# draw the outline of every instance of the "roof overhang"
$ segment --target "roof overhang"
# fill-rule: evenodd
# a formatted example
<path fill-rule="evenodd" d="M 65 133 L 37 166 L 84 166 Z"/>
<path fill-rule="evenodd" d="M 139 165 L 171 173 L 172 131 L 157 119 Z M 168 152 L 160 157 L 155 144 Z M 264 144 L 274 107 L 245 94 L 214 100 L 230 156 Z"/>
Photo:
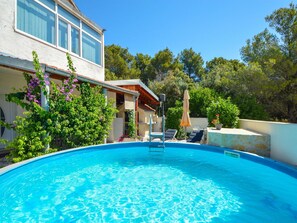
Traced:
<path fill-rule="evenodd" d="M 0 52 L 0 66 L 2 66 L 18 70 L 25 72 L 34 73 L 35 71 L 32 61 L 16 58 L 7 54 L 4 54 Z M 43 70 L 45 70 L 45 65 L 41 64 L 42 71 Z"/>
<path fill-rule="evenodd" d="M 74 2 L 73 0 L 56 0 L 57 3 L 61 6 L 69 11 L 84 22 L 90 26 L 103 35 L 105 29 L 104 29 L 92 21 L 82 13 L 81 12 Z"/>
<path fill-rule="evenodd" d="M 126 87 L 133 86 L 137 86 L 137 88 L 135 90 L 139 91 L 141 97 L 144 95 L 151 100 L 152 104 L 157 105 L 159 104 L 159 100 L 158 96 L 145 85 L 141 80 L 137 79 L 132 79 L 130 80 L 120 80 L 110 81 L 106 81 L 107 83 L 125 88 Z"/>
<path fill-rule="evenodd" d="M 0 52 L 0 66 L 1 66 L 17 70 L 24 72 L 32 73 L 36 73 L 32 61 L 16 58 L 6 54 L 4 54 Z M 134 91 L 123 88 L 101 81 L 94 80 L 79 74 L 78 73 L 77 78 L 79 81 L 86 82 L 91 84 L 100 86 L 107 89 L 107 90 L 123 94 L 128 94 L 137 97 L 140 95 L 137 91 Z M 40 64 L 43 71 L 43 72 L 47 72 L 51 78 L 60 79 L 62 79 L 70 76 L 70 72 L 51 66 L 44 64 Z"/>
<path fill-rule="evenodd" d="M 140 104 L 139 107 L 140 108 L 146 111 L 155 112 L 157 111 L 148 105 L 146 104 Z"/>
<path fill-rule="evenodd" d="M 75 10 L 79 11 L 79 10 L 74 1 L 72 0 L 56 0 L 60 5 L 61 1 L 62 3 L 74 8 Z"/>

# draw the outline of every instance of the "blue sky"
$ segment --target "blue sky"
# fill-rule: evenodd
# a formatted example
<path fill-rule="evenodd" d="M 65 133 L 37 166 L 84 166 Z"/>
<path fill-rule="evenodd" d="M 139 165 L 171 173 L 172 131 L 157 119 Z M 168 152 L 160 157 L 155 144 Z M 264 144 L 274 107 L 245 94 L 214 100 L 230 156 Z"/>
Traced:
<path fill-rule="evenodd" d="M 265 16 L 269 15 L 275 10 L 282 7 L 288 7 L 291 2 L 296 3 L 296 1 L 288 0 L 125 0 L 74 0 L 82 13 L 100 26 L 106 29 L 105 36 L 105 45 L 116 44 L 128 49 L 131 54 L 142 53 L 153 56 L 159 51 L 167 47 L 176 55 L 184 49 L 192 47 L 194 51 L 200 53 L 205 61 L 221 56 L 227 59 L 240 59 L 240 48 L 245 45 L 246 41 L 269 26 L 265 21 Z"/>

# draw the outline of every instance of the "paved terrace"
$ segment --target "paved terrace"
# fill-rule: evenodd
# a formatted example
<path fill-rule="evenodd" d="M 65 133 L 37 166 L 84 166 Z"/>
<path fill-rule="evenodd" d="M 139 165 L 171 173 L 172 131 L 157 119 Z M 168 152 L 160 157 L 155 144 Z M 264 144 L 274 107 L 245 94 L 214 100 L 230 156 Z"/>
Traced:
<path fill-rule="evenodd" d="M 207 128 L 207 144 L 217 146 L 226 147 L 238 150 L 254 153 L 262 156 L 269 157 L 270 155 L 270 136 L 265 134 L 261 134 L 256 132 L 250 131 L 244 129 L 240 129 L 222 128 L 221 130 L 217 130 L 213 128 Z"/>

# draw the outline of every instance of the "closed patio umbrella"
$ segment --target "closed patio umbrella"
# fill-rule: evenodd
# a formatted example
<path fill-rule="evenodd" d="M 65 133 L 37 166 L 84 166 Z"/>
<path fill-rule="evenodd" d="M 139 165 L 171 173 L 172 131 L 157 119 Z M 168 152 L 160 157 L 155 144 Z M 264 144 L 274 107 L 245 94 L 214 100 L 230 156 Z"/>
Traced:
<path fill-rule="evenodd" d="M 185 131 L 187 126 L 188 127 L 192 125 L 191 124 L 189 113 L 189 102 L 190 96 L 189 98 L 188 90 L 186 90 L 184 91 L 183 108 L 183 113 L 182 118 L 180 124 L 180 126 L 185 127 Z"/>

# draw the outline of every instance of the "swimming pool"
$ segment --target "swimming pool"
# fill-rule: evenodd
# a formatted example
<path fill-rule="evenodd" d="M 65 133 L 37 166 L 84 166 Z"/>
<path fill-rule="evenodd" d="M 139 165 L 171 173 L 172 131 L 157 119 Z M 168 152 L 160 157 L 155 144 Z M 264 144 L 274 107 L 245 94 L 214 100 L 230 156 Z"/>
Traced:
<path fill-rule="evenodd" d="M 264 158 L 241 153 L 223 155 L 225 151 L 231 150 L 216 147 L 179 143 L 166 143 L 165 152 L 149 152 L 148 143 L 123 143 L 100 146 L 96 146 L 75 150 L 38 159 L 13 169 L 3 169 L 0 173 L 0 218 L 2 222 L 254 222 L 297 222 L 297 171 L 285 165 Z M 240 158 L 234 158 L 239 154 Z"/>

